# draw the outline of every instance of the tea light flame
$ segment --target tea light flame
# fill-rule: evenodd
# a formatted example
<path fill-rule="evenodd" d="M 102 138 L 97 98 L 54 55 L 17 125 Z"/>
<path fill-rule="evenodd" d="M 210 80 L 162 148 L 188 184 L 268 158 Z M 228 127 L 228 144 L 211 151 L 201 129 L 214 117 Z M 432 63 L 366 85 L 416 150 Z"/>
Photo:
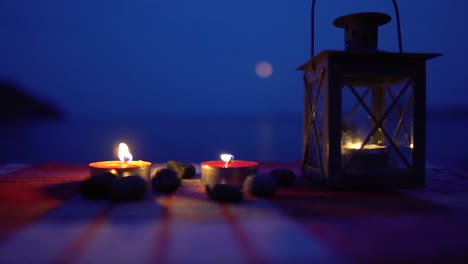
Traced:
<path fill-rule="evenodd" d="M 225 166 L 226 168 L 231 161 L 232 163 L 232 161 L 234 158 L 234 156 L 230 154 L 221 154 L 220 157 L 221 160 L 225 162 Z"/>
<path fill-rule="evenodd" d="M 132 161 L 132 157 L 133 158 L 129 150 L 128 146 L 124 143 L 120 143 L 119 146 L 118 154 L 120 161 L 127 162 Z"/>

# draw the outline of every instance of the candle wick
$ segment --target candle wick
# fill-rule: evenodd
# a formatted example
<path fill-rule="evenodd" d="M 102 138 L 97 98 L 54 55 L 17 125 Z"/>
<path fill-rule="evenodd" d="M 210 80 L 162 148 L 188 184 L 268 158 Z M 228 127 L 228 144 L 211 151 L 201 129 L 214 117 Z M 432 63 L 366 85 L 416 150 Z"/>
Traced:
<path fill-rule="evenodd" d="M 229 161 L 228 159 L 225 163 L 225 168 L 227 168 L 229 163 L 232 162 L 233 158 L 232 155 L 229 159 Z"/>
<path fill-rule="evenodd" d="M 122 167 L 125 168 L 126 168 L 129 160 L 128 158 L 124 158 L 123 160 L 123 164 Z"/>

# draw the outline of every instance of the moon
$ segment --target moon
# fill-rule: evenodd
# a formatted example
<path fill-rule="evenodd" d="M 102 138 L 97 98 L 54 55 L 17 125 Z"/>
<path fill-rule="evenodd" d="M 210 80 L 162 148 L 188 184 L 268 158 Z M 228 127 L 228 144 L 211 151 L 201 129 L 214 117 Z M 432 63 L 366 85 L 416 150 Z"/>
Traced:
<path fill-rule="evenodd" d="M 255 66 L 255 71 L 258 77 L 259 76 L 261 78 L 267 78 L 271 76 L 273 71 L 273 67 L 272 66 L 269 62 L 265 61 L 259 61 Z"/>

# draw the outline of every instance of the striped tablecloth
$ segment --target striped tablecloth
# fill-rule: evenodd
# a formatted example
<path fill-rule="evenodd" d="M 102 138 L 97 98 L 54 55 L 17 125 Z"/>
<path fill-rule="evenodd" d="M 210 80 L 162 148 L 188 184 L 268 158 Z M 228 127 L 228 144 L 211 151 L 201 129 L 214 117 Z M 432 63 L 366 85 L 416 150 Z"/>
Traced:
<path fill-rule="evenodd" d="M 423 189 L 356 192 L 340 192 L 328 190 L 298 177 L 293 186 L 280 188 L 273 199 L 260 199 L 246 195 L 242 204 L 222 204 L 209 200 L 199 179 L 184 180 L 182 185 L 173 195 L 160 195 L 150 191 L 142 202 L 112 203 L 108 201 L 88 201 L 78 194 L 78 182 L 89 177 L 86 165 L 49 164 L 31 167 L 21 165 L 0 167 L 0 186 L 0 263 L 231 263 L 459 263 L 468 263 L 468 170 L 464 168 L 433 168 L 428 171 L 427 187 Z M 266 172 L 273 168 L 290 168 L 299 173 L 297 164 L 264 163 L 259 170 Z"/>

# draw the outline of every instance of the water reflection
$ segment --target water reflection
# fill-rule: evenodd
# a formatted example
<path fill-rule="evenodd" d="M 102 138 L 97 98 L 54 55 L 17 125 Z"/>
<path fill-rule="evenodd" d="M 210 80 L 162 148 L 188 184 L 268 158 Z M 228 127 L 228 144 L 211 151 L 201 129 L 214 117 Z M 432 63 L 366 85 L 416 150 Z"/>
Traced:
<path fill-rule="evenodd" d="M 193 162 L 217 159 L 222 152 L 233 153 L 237 158 L 262 161 L 279 161 L 292 162 L 300 160 L 302 139 L 302 114 L 288 114 L 288 115 L 258 116 L 208 117 L 189 117 L 184 116 L 133 120 L 112 119 L 94 120 L 34 121 L 18 124 L 2 124 L 0 131 L 0 164 L 9 163 L 24 163 L 35 164 L 52 161 L 68 163 L 86 163 L 98 160 L 118 159 L 113 148 L 121 142 L 126 142 L 132 149 L 135 159 L 142 159 L 157 162 L 164 162 L 171 159 Z M 468 162 L 468 146 L 462 138 L 468 134 L 465 117 L 443 118 L 428 118 L 427 133 L 427 161 L 450 162 Z M 458 138 L 455 149 L 453 143 L 448 142 Z"/>
<path fill-rule="evenodd" d="M 134 154 L 134 159 L 142 159 L 157 162 L 163 162 L 172 159 L 194 162 L 217 159 L 220 153 L 227 152 L 235 154 L 239 159 L 243 159 L 263 161 L 271 160 L 286 161 L 298 161 L 300 157 L 301 139 L 301 125 L 302 119 L 301 114 L 287 118 L 263 117 L 213 117 L 190 117 L 182 116 L 166 118 L 130 120 L 126 119 L 85 120 L 81 119 L 62 121 L 34 121 L 10 126 L 0 132 L 0 141 L 3 151 L 0 152 L 0 163 L 20 162 L 33 164 L 53 161 L 71 163 L 87 163 L 91 161 L 117 159 L 114 147 L 121 142 L 125 142 L 131 147 Z"/>

